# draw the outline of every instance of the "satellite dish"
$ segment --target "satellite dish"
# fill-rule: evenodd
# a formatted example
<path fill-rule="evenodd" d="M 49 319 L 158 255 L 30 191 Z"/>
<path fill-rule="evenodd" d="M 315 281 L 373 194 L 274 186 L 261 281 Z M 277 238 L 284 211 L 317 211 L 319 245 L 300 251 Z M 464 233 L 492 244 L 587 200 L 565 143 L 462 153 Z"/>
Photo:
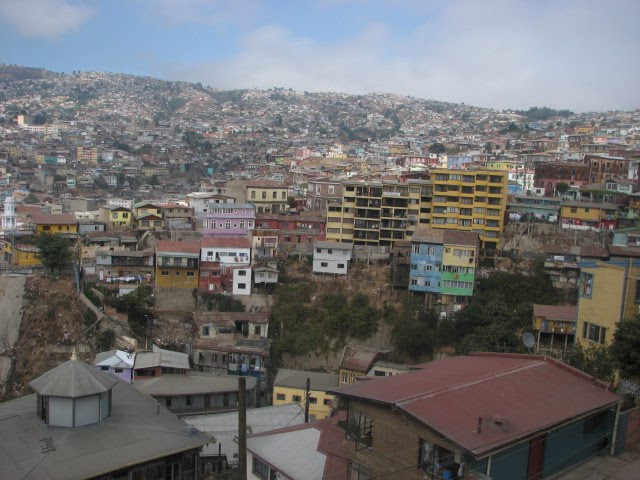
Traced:
<path fill-rule="evenodd" d="M 535 344 L 535 338 L 533 334 L 529 332 L 525 332 L 522 337 L 522 341 L 525 347 L 529 349 L 531 349 Z"/>

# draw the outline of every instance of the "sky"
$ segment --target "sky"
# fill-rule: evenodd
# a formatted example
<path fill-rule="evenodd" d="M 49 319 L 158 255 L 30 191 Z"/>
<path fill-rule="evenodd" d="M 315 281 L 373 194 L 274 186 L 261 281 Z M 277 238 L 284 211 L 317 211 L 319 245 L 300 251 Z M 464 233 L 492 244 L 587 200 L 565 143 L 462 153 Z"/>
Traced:
<path fill-rule="evenodd" d="M 220 89 L 285 87 L 301 91 L 328 91 L 358 94 L 382 92 L 503 109 L 546 106 L 578 112 L 640 109 L 640 0 L 193 0 L 0 0 L 0 62 L 44 68 L 59 72 L 79 70 L 107 71 L 202 83 Z"/>

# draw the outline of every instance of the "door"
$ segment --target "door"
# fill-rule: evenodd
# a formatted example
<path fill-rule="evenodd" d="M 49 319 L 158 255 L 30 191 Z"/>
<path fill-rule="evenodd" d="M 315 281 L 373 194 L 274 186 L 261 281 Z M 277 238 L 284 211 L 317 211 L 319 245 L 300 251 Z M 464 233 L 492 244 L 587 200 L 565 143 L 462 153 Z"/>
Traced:
<path fill-rule="evenodd" d="M 541 480 L 543 477 L 543 473 L 544 451 L 546 438 L 546 434 L 545 434 L 532 438 L 530 442 L 528 463 L 527 476 L 527 480 Z"/>

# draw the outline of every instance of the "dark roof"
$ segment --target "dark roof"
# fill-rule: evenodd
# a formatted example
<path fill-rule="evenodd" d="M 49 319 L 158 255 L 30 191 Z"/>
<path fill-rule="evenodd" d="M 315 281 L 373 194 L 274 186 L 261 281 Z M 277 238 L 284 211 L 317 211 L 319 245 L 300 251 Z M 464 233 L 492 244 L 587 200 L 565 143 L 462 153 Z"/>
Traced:
<path fill-rule="evenodd" d="M 578 306 L 557 306 L 551 305 L 533 304 L 534 314 L 535 317 L 540 316 L 548 319 L 577 322 Z"/>
<path fill-rule="evenodd" d="M 269 315 L 267 313 L 253 312 L 215 312 L 194 312 L 193 316 L 195 324 L 213 323 L 219 325 L 235 325 L 234 321 L 247 321 L 255 323 L 268 323 L 269 319 Z"/>
<path fill-rule="evenodd" d="M 628 257 L 636 258 L 640 257 L 640 247 L 616 246 L 610 246 L 609 250 L 611 257 L 621 257 L 630 258 Z"/>
<path fill-rule="evenodd" d="M 98 371 L 84 362 L 77 360 L 69 360 L 31 381 L 29 385 L 32 389 L 41 395 L 47 396 L 66 397 L 75 398 L 107 392 L 117 383 L 117 379 L 107 374 Z"/>
<path fill-rule="evenodd" d="M 209 237 L 205 237 L 200 240 L 201 248 L 251 248 L 251 241 L 247 238 L 237 238 Z"/>
<path fill-rule="evenodd" d="M 457 245 L 472 246 L 476 247 L 479 243 L 478 234 L 473 232 L 460 231 L 445 229 L 441 229 L 430 227 L 420 227 L 414 234 L 412 237 L 412 243 L 433 243 L 447 245 Z"/>
<path fill-rule="evenodd" d="M 172 241 L 166 240 L 160 240 L 156 242 L 155 249 L 157 253 L 161 252 L 192 253 L 200 253 L 200 243 L 198 242 Z"/>
<path fill-rule="evenodd" d="M 306 388 L 307 377 L 310 379 L 310 387 L 312 390 L 325 391 L 329 389 L 338 387 L 338 383 L 339 376 L 335 374 L 295 370 L 280 368 L 274 381 L 274 386 L 288 387 L 302 389 Z"/>
<path fill-rule="evenodd" d="M 60 214 L 32 214 L 32 220 L 34 224 L 55 225 L 64 225 L 77 224 L 77 221 L 74 214 L 68 213 L 64 213 Z"/>
<path fill-rule="evenodd" d="M 432 429 L 479 457 L 577 417 L 612 406 L 619 400 L 618 396 L 610 392 L 602 382 L 594 381 L 586 374 L 549 357 L 532 355 L 498 354 L 493 353 L 454 357 L 422 365 L 421 369 L 401 375 L 382 377 L 329 391 L 338 395 L 385 404 L 405 412 Z M 479 417 L 483 419 L 481 433 L 476 432 Z"/>
<path fill-rule="evenodd" d="M 379 351 L 367 349 L 363 347 L 347 345 L 344 348 L 340 363 L 340 369 L 344 369 L 359 372 L 366 373 L 379 358 L 381 354 Z"/>
<path fill-rule="evenodd" d="M 97 477 L 126 467 L 199 447 L 212 441 L 206 435 L 189 429 L 185 423 L 149 397 L 125 382 L 116 379 L 112 392 L 112 408 L 111 417 L 102 423 L 77 429 L 63 428 L 48 428 L 36 418 L 36 395 L 30 395 L 0 404 L 0 477 L 8 479 L 25 478 L 36 480 L 73 480 Z M 51 451 L 43 451 L 42 440 L 50 437 Z"/>

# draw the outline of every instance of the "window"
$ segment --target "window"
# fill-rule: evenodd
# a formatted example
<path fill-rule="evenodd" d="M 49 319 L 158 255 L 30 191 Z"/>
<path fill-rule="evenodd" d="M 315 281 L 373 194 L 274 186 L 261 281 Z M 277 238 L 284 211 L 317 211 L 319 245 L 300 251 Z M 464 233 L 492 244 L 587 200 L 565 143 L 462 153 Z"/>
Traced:
<path fill-rule="evenodd" d="M 244 283 L 239 283 L 238 285 L 238 289 L 246 289 L 246 284 Z"/>
<path fill-rule="evenodd" d="M 261 327 L 260 325 L 256 325 L 255 327 L 254 325 L 254 335 L 256 335 L 260 336 L 261 334 Z"/>
<path fill-rule="evenodd" d="M 109 367 L 107 366 L 101 366 L 100 369 L 102 371 L 108 371 L 109 369 Z"/>
<path fill-rule="evenodd" d="M 591 298 L 592 294 L 593 284 L 593 275 L 588 273 L 582 273 L 580 279 L 580 296 L 587 298 Z"/>
<path fill-rule="evenodd" d="M 122 368 L 115 368 L 115 372 L 116 374 L 119 373 L 123 373 L 124 369 Z"/>
<path fill-rule="evenodd" d="M 286 192 L 282 192 L 281 197 L 284 201 L 286 198 Z"/>
<path fill-rule="evenodd" d="M 363 465 L 348 460 L 348 473 L 347 480 L 368 480 L 372 478 Z"/>
<path fill-rule="evenodd" d="M 161 271 L 161 275 L 164 276 L 168 276 L 169 274 L 169 272 L 167 271 Z"/>
<path fill-rule="evenodd" d="M 607 412 L 605 411 L 593 415 L 585 419 L 583 426 L 583 436 L 585 436 L 593 433 L 597 433 L 602 430 L 606 425 L 607 416 Z"/>
<path fill-rule="evenodd" d="M 240 220 L 240 227 L 241 229 L 245 229 L 246 228 L 246 224 L 245 220 Z"/>
<path fill-rule="evenodd" d="M 188 272 L 185 274 L 189 277 L 193 277 L 195 276 L 195 272 Z"/>
<path fill-rule="evenodd" d="M 332 185 L 330 186 L 328 186 L 328 194 L 330 195 L 334 194 L 334 186 Z"/>
<path fill-rule="evenodd" d="M 251 198 L 254 199 L 256 198 L 256 194 L 255 190 L 252 190 L 251 193 Z"/>
<path fill-rule="evenodd" d="M 247 272 L 246 270 L 239 270 L 238 273 L 239 276 L 246 276 Z"/>
<path fill-rule="evenodd" d="M 168 408 L 172 406 L 172 398 L 170 397 L 166 397 L 165 402 L 165 406 Z"/>
<path fill-rule="evenodd" d="M 210 336 L 210 327 L 207 325 L 202 327 L 202 336 L 206 336 L 206 337 Z"/>
<path fill-rule="evenodd" d="M 269 480 L 269 466 L 265 463 L 255 456 L 253 456 L 252 467 L 252 473 L 258 477 L 265 480 Z"/>
<path fill-rule="evenodd" d="M 571 209 L 571 213 L 577 213 L 577 209 L 576 207 L 572 207 Z"/>
<path fill-rule="evenodd" d="M 277 400 L 281 401 L 285 401 L 286 399 L 286 394 L 280 393 L 279 392 L 276 396 Z"/>
<path fill-rule="evenodd" d="M 583 325 L 582 338 L 597 343 L 604 344 L 606 341 L 606 328 L 592 323 L 584 322 Z"/>
<path fill-rule="evenodd" d="M 180 272 L 178 271 L 176 271 L 175 274 L 175 276 L 180 276 Z"/>
<path fill-rule="evenodd" d="M 299 395 L 293 395 L 292 397 L 292 401 L 295 402 L 300 402 L 302 401 L 302 397 Z"/>
<path fill-rule="evenodd" d="M 332 399 L 325 398 L 323 401 L 323 405 L 326 406 L 331 406 L 332 404 Z"/>
<path fill-rule="evenodd" d="M 337 268 L 342 269 L 346 268 L 345 267 L 345 264 L 339 263 L 337 264 Z"/>
<path fill-rule="evenodd" d="M 266 199 L 266 191 L 263 191 L 262 194 L 262 199 Z"/>
<path fill-rule="evenodd" d="M 328 262 L 321 262 L 320 265 L 321 267 L 326 268 L 328 267 Z"/>
<path fill-rule="evenodd" d="M 192 396 L 186 396 L 185 398 L 187 408 L 188 407 L 192 406 Z"/>
<path fill-rule="evenodd" d="M 369 417 L 359 411 L 351 411 L 347 420 L 347 434 L 349 438 L 357 442 L 358 445 L 367 448 L 371 448 L 372 444 L 373 420 Z"/>
<path fill-rule="evenodd" d="M 455 462 L 455 457 L 454 453 L 429 441 L 423 439 L 419 439 L 419 449 L 418 468 L 424 472 L 436 475 L 440 478 L 441 468 Z"/>
<path fill-rule="evenodd" d="M 313 397 L 309 397 L 309 403 L 312 404 L 317 404 L 317 398 Z"/>

